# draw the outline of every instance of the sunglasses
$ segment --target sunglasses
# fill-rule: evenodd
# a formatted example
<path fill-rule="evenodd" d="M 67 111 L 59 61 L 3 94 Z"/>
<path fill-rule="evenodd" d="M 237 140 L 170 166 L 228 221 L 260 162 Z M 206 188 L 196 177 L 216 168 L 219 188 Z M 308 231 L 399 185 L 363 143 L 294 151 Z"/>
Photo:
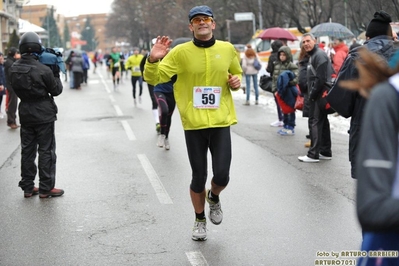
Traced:
<path fill-rule="evenodd" d="M 202 20 L 205 23 L 210 23 L 214 21 L 212 17 L 196 17 L 192 19 L 191 22 L 193 24 L 197 25 L 201 23 Z"/>

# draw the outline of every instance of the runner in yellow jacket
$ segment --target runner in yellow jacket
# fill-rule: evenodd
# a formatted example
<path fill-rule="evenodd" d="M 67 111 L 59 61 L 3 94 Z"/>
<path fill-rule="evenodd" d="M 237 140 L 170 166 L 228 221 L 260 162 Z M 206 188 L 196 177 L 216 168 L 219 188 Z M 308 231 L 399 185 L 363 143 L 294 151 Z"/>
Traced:
<path fill-rule="evenodd" d="M 170 81 L 172 76 L 177 75 L 177 79 L 174 85 L 174 93 L 181 117 L 183 126 L 185 130 L 189 130 L 202 129 L 212 127 L 226 127 L 237 123 L 236 114 L 231 93 L 231 88 L 228 83 L 228 77 L 229 73 L 241 79 L 242 69 L 237 59 L 234 46 L 227 42 L 221 41 L 215 41 L 214 45 L 208 48 L 198 47 L 192 42 L 181 44 L 172 49 L 166 57 L 161 62 L 152 64 L 146 64 L 144 75 L 145 80 L 150 83 L 155 84 L 164 83 Z M 204 103 L 204 107 L 196 106 L 194 101 L 200 96 L 205 98 L 205 94 L 195 93 L 194 87 L 217 87 L 221 89 L 220 93 L 214 95 L 220 95 L 220 101 L 214 105 Z M 200 104 L 203 104 L 201 98 Z"/>
<path fill-rule="evenodd" d="M 193 33 L 193 41 L 178 45 L 168 52 L 171 41 L 167 36 L 158 37 L 152 49 L 145 65 L 144 77 L 146 81 L 152 84 L 156 84 L 168 82 L 175 76 L 176 80 L 174 84 L 174 94 L 185 132 L 186 144 L 192 172 L 192 178 L 190 188 L 190 194 L 196 217 L 192 234 L 192 240 L 207 240 L 206 219 L 204 212 L 205 206 L 205 200 L 208 201 L 210 210 L 208 216 L 213 224 L 221 224 L 223 217 L 219 194 L 228 185 L 231 160 L 231 145 L 230 126 L 237 123 L 236 114 L 231 90 L 238 90 L 241 85 L 242 70 L 236 55 L 236 51 L 233 45 L 227 42 L 214 40 L 213 33 L 216 24 L 213 18 L 213 11 L 207 6 L 196 6 L 189 11 L 189 28 Z M 207 158 L 208 148 L 212 155 L 213 176 L 210 190 L 205 190 L 207 175 Z"/>
<path fill-rule="evenodd" d="M 144 56 L 143 55 L 139 53 L 139 49 L 135 49 L 133 53 L 127 60 L 125 64 L 125 68 L 131 70 L 131 81 L 133 89 L 133 97 L 135 106 L 137 104 L 136 99 L 136 86 L 137 80 L 139 83 L 139 101 L 141 104 L 141 97 L 143 89 L 143 85 L 142 74 L 140 68 L 140 64 Z"/>

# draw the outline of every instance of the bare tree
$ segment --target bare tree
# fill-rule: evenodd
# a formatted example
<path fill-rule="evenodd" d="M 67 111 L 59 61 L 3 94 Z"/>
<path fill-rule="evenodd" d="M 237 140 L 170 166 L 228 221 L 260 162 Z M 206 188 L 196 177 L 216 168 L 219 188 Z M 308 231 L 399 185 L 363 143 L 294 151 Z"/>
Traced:
<path fill-rule="evenodd" d="M 262 0 L 262 19 L 264 28 L 275 27 L 297 27 L 299 31 L 305 33 L 305 27 L 313 27 L 321 23 L 331 21 L 346 25 L 356 34 L 365 30 L 375 11 L 384 10 L 391 14 L 394 21 L 399 18 L 399 2 L 395 0 L 361 0 L 357 1 L 337 0 Z M 198 5 L 198 1 L 194 0 L 114 0 L 111 13 L 108 19 L 107 32 L 107 37 L 118 40 L 125 40 L 136 46 L 146 45 L 153 38 L 159 35 L 167 35 L 173 38 L 193 36 L 188 27 L 188 12 L 194 6 Z M 213 9 L 216 23 L 215 38 L 225 40 L 231 33 L 231 41 L 237 43 L 246 43 L 253 34 L 252 21 L 234 22 L 234 13 L 245 12 L 253 12 L 256 17 L 256 27 L 259 28 L 259 0 L 221 0 L 217 1 L 211 0 L 203 0 L 200 5 L 208 5 Z M 230 32 L 228 32 L 227 23 L 230 23 Z"/>

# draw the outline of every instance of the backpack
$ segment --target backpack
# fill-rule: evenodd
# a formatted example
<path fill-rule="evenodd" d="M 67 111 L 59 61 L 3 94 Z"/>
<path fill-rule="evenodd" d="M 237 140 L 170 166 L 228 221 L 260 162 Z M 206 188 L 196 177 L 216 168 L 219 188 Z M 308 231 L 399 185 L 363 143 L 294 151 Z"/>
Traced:
<path fill-rule="evenodd" d="M 260 78 L 259 83 L 260 88 L 263 90 L 268 92 L 272 92 L 272 77 L 266 75 L 262 75 Z"/>
<path fill-rule="evenodd" d="M 357 92 L 349 90 L 340 86 L 339 82 L 341 81 L 355 79 L 359 76 L 358 70 L 355 65 L 355 62 L 358 58 L 358 50 L 363 46 L 359 46 L 350 51 L 348 55 L 344 61 L 334 82 L 331 89 L 330 89 L 326 98 L 332 107 L 342 116 L 346 118 L 351 117 L 354 111 L 355 107 L 355 100 L 357 96 Z M 393 54 L 394 49 L 395 49 L 391 43 L 385 44 L 385 46 L 378 50 L 372 52 L 376 53 L 386 60 L 388 60 L 391 54 Z"/>

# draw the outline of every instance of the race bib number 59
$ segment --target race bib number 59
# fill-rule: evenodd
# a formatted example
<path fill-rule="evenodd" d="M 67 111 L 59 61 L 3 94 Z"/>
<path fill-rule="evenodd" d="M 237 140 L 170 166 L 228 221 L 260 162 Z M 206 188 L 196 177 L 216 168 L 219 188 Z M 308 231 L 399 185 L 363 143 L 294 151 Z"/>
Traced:
<path fill-rule="evenodd" d="M 220 105 L 220 100 L 222 89 L 221 87 L 194 87 L 193 90 L 194 107 L 200 109 L 218 109 Z"/>

